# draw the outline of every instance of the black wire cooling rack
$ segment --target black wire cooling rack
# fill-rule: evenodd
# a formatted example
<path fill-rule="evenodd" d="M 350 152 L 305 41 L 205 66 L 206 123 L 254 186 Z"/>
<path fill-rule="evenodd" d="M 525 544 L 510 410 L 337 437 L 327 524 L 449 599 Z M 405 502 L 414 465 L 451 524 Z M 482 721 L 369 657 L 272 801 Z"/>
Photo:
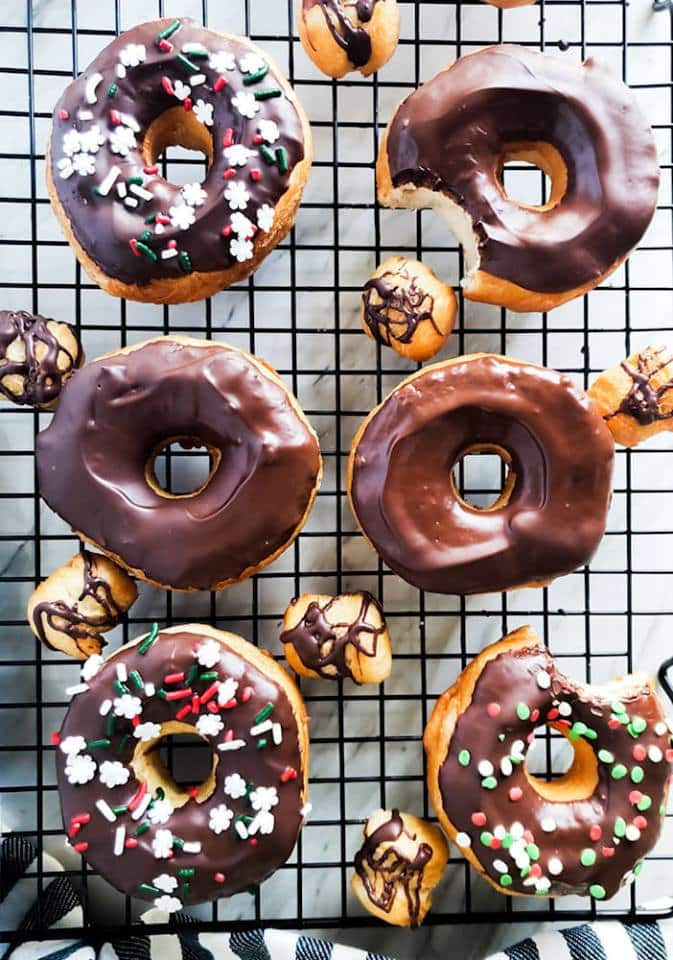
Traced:
<path fill-rule="evenodd" d="M 463 269 L 460 251 L 432 215 L 379 210 L 374 201 L 374 160 L 380 134 L 398 99 L 455 57 L 490 42 L 515 41 L 576 59 L 600 55 L 632 86 L 654 126 L 662 164 L 660 207 L 640 250 L 603 288 L 552 313 L 522 316 L 462 301 L 458 327 L 442 356 L 481 350 L 507 353 L 567 370 L 583 383 L 639 345 L 673 339 L 672 71 L 673 50 L 670 1 L 656 14 L 647 0 L 542 0 L 534 6 L 503 12 L 479 2 L 401 0 L 402 40 L 394 60 L 375 78 L 331 82 L 314 69 L 298 44 L 292 0 L 184 0 L 0 0 L 0 246 L 1 307 L 33 309 L 78 324 L 88 357 L 155 335 L 177 332 L 226 340 L 262 355 L 276 366 L 295 391 L 320 435 L 327 472 L 315 509 L 299 541 L 266 572 L 220 595 L 173 595 L 144 586 L 128 622 L 113 635 L 112 647 L 146 629 L 149 624 L 202 620 L 232 629 L 279 654 L 279 622 L 288 598 L 306 590 L 370 589 L 384 601 L 395 648 L 394 674 L 380 689 L 302 682 L 311 716 L 313 814 L 289 863 L 257 891 L 193 910 L 204 930 L 269 925 L 294 928 L 374 925 L 349 895 L 348 881 L 364 818 L 379 804 L 431 815 L 424 787 L 421 734 L 434 699 L 483 645 L 525 622 L 532 623 L 574 676 L 599 681 L 637 667 L 654 671 L 669 654 L 673 607 L 673 454 L 665 438 L 618 456 L 614 500 L 606 539 L 592 565 L 544 589 L 467 599 L 421 595 L 385 570 L 355 530 L 345 498 L 344 471 L 349 442 L 360 420 L 411 367 L 362 335 L 357 320 L 358 292 L 375 263 L 394 252 L 422 256 L 446 281 L 457 283 Z M 250 35 L 284 65 L 312 119 L 317 159 L 295 230 L 250 281 L 203 303 L 170 308 L 121 302 L 99 291 L 79 269 L 51 214 L 44 184 L 44 151 L 53 104 L 63 87 L 116 32 L 157 15 L 191 15 L 217 29 Z M 76 678 L 78 667 L 35 643 L 24 621 L 26 601 L 37 582 L 78 549 L 73 536 L 37 497 L 33 438 L 49 417 L 4 404 L 0 419 L 0 824 L 60 860 L 83 897 L 84 928 L 99 937 L 123 936 L 146 906 L 118 895 L 64 844 L 58 809 L 50 731 L 59 727 L 66 706 L 63 689 Z M 426 924 L 668 915 L 673 836 L 668 819 L 662 839 L 637 883 L 606 905 L 572 897 L 557 901 L 505 898 L 488 887 L 455 855 Z M 477 499 L 499 479 L 485 460 L 469 464 L 460 482 Z M 536 756 L 541 775 L 553 776 L 565 763 L 560 741 L 544 736 Z M 174 149 L 163 159 L 166 176 L 195 179 L 203 162 Z M 507 171 L 507 188 L 540 197 L 541 178 L 520 166 Z M 23 882 L 36 896 L 57 875 L 53 861 L 38 855 L 34 870 Z M 194 455 L 178 453 L 166 457 L 166 485 L 186 482 Z M 29 935 L 49 935 L 38 923 Z M 0 929 L 0 941 L 17 935 Z"/>

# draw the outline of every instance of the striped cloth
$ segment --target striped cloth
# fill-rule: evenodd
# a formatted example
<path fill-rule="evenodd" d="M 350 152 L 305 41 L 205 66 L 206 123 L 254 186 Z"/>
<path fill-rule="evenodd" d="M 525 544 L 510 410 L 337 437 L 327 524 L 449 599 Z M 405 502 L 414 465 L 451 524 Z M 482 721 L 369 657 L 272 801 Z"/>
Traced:
<path fill-rule="evenodd" d="M 228 933 L 198 933 L 191 918 L 179 916 L 185 927 L 174 934 L 151 936 L 140 927 L 132 936 L 106 943 L 97 951 L 83 939 L 29 940 L 30 931 L 45 927 L 66 929 L 82 925 L 83 915 L 79 897 L 66 877 L 57 877 L 47 885 L 38 903 L 25 904 L 18 881 L 35 869 L 36 850 L 26 841 L 9 835 L 0 840 L 0 930 L 14 928 L 25 934 L 26 940 L 5 955 L 7 960 L 57 960 L 393 960 L 386 957 L 290 932 L 270 929 Z M 673 960 L 673 920 L 660 923 L 640 923 L 631 925 L 609 922 L 544 933 L 491 956 L 488 960 Z M 153 908 L 141 918 L 147 924 L 167 920 L 166 916 Z M 52 872 L 63 868 L 51 858 L 45 858 L 43 869 Z M 3 954 L 3 945 L 0 940 L 0 958 Z"/>

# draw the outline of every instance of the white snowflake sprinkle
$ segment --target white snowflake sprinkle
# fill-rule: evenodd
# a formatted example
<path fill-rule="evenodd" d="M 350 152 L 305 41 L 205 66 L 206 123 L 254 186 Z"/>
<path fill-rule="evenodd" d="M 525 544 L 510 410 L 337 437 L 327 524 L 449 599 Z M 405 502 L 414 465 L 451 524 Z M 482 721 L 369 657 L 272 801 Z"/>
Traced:
<path fill-rule="evenodd" d="M 267 204 L 265 204 L 257 211 L 257 224 L 260 230 L 264 232 L 270 231 L 274 223 L 275 213 L 274 208 Z"/>
<path fill-rule="evenodd" d="M 248 148 L 242 144 L 234 144 L 224 149 L 223 153 L 228 163 L 232 166 L 241 167 L 246 165 L 249 159 L 255 155 L 255 151 Z"/>
<path fill-rule="evenodd" d="M 69 756 L 75 755 L 81 753 L 86 747 L 87 741 L 82 736 L 69 736 L 60 742 L 59 747 L 63 753 Z"/>
<path fill-rule="evenodd" d="M 232 678 L 228 678 L 220 683 L 218 690 L 218 701 L 221 706 L 232 700 L 235 696 L 238 688 L 238 682 Z"/>
<path fill-rule="evenodd" d="M 173 837 L 171 831 L 166 829 L 158 829 L 152 841 L 152 850 L 155 858 L 160 859 L 168 859 L 170 855 L 172 848 Z"/>
<path fill-rule="evenodd" d="M 224 790 L 225 794 L 233 799 L 238 799 L 244 796 L 246 792 L 246 781 L 238 773 L 234 773 L 227 776 L 224 783 Z"/>
<path fill-rule="evenodd" d="M 174 808 L 171 802 L 166 797 L 155 801 L 147 810 L 147 817 L 150 821 L 154 825 L 167 823 L 174 812 Z"/>
<path fill-rule="evenodd" d="M 269 811 L 278 804 L 278 794 L 275 787 L 257 787 L 250 795 L 251 804 L 253 809 L 257 811 Z"/>
<path fill-rule="evenodd" d="M 67 179 L 75 173 L 74 167 L 70 159 L 65 157 L 58 161 L 57 165 L 61 179 Z"/>
<path fill-rule="evenodd" d="M 203 205 L 207 198 L 207 193 L 197 181 L 193 183 L 185 184 L 181 191 L 184 201 L 191 206 L 195 207 Z"/>
<path fill-rule="evenodd" d="M 238 237 L 231 241 L 230 248 L 230 252 L 238 262 L 244 262 L 253 258 L 253 246 L 251 241 Z"/>
<path fill-rule="evenodd" d="M 173 913 L 182 909 L 182 903 L 179 898 L 167 895 L 163 895 L 154 899 L 154 903 L 157 908 L 167 913 Z"/>
<path fill-rule="evenodd" d="M 124 157 L 128 155 L 129 151 L 136 146 L 136 141 L 135 136 L 132 130 L 125 126 L 118 126 L 110 133 L 109 138 L 110 150 L 114 153 Z"/>
<path fill-rule="evenodd" d="M 210 669 L 219 663 L 221 655 L 221 647 L 218 641 L 211 638 L 202 643 L 199 647 L 196 653 L 197 660 L 200 665 Z"/>
<path fill-rule="evenodd" d="M 65 769 L 66 776 L 70 784 L 81 785 L 86 784 L 94 778 L 96 772 L 97 766 L 95 762 L 91 756 L 84 754 L 70 754 Z"/>
<path fill-rule="evenodd" d="M 225 804 L 221 804 L 211 809 L 210 813 L 209 824 L 210 828 L 214 833 L 219 835 L 228 829 L 233 819 L 233 811 Z"/>
<path fill-rule="evenodd" d="M 72 166 L 74 171 L 81 176 L 87 176 L 93 174 L 95 171 L 95 162 L 93 156 L 87 153 L 77 153 L 72 159 Z"/>
<path fill-rule="evenodd" d="M 142 44 L 129 43 L 120 51 L 119 58 L 122 65 L 126 67 L 135 67 L 146 60 L 146 47 Z"/>
<path fill-rule="evenodd" d="M 160 724 L 149 722 L 144 722 L 135 727 L 134 732 L 134 737 L 144 742 L 157 738 L 161 735 L 161 728 Z"/>
<path fill-rule="evenodd" d="M 260 135 L 267 144 L 274 144 L 279 139 L 280 133 L 278 125 L 274 121 L 266 119 L 260 119 L 257 124 L 257 129 Z"/>
<path fill-rule="evenodd" d="M 131 720 L 142 713 L 142 704 L 140 699 L 130 694 L 123 694 L 122 696 L 114 699 L 113 703 L 113 707 L 115 715 Z"/>
<path fill-rule="evenodd" d="M 65 155 L 70 157 L 81 150 L 81 139 L 80 134 L 76 129 L 71 129 L 63 136 L 62 145 L 62 150 Z"/>
<path fill-rule="evenodd" d="M 186 203 L 182 203 L 169 208 L 168 214 L 170 218 L 172 226 L 179 229 L 186 230 L 195 222 L 195 215 L 194 208 Z"/>
<path fill-rule="evenodd" d="M 152 881 L 152 885 L 161 891 L 170 894 L 178 887 L 178 880 L 174 877 L 166 873 L 163 873 L 156 877 Z"/>
<path fill-rule="evenodd" d="M 216 714 L 206 714 L 198 718 L 196 727 L 200 734 L 205 737 L 215 737 L 221 732 L 224 726 L 222 719 Z"/>
<path fill-rule="evenodd" d="M 253 52 L 251 52 L 242 57 L 239 62 L 239 66 L 242 73 L 256 73 L 266 66 L 266 62 L 264 58 Z"/>
<path fill-rule="evenodd" d="M 129 779 L 130 773 L 129 769 L 119 761 L 105 761 L 100 765 L 99 772 L 99 779 L 102 784 L 110 789 L 127 783 Z"/>
<path fill-rule="evenodd" d="M 253 821 L 248 828 L 249 835 L 253 835 L 258 832 L 263 835 L 268 835 L 272 833 L 275 826 L 275 820 L 274 815 L 267 810 L 261 810 L 256 815 Z"/>
<path fill-rule="evenodd" d="M 233 71 L 236 66 L 235 58 L 232 53 L 225 51 L 213 52 L 210 56 L 209 63 L 210 68 L 219 74 L 221 74 L 227 71 Z"/>
<path fill-rule="evenodd" d="M 82 680 L 87 682 L 95 677 L 101 668 L 104 662 L 103 657 L 99 654 L 93 654 L 85 661 L 81 669 L 80 674 Z"/>
<path fill-rule="evenodd" d="M 255 98 L 253 94 L 241 90 L 232 100 L 231 103 L 242 116 L 248 119 L 253 119 L 260 110 L 260 104 Z"/>
<path fill-rule="evenodd" d="M 231 225 L 235 234 L 244 239 L 248 239 L 254 236 L 255 230 L 255 225 L 244 214 L 237 212 L 231 215 Z"/>
<path fill-rule="evenodd" d="M 180 80 L 176 80 L 173 84 L 174 93 L 177 99 L 184 101 L 187 97 L 191 95 L 191 87 L 187 84 Z"/>
<path fill-rule="evenodd" d="M 100 148 L 105 142 L 105 135 L 97 124 L 86 131 L 80 134 L 80 148 L 82 152 L 93 154 L 97 153 Z"/>
<path fill-rule="evenodd" d="M 225 190 L 224 195 L 232 210 L 246 210 L 250 197 L 248 190 L 244 183 L 240 182 L 232 181 Z"/>
<path fill-rule="evenodd" d="M 192 109 L 195 116 L 200 122 L 207 126 L 213 126 L 213 112 L 214 108 L 212 104 L 206 102 L 202 99 L 198 99 Z"/>

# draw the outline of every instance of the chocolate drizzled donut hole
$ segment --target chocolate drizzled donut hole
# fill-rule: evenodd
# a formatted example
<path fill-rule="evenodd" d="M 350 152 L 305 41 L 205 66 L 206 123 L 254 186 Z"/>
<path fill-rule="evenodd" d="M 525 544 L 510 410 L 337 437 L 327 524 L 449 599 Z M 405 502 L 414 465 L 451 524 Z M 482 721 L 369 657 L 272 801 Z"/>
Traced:
<path fill-rule="evenodd" d="M 366 77 L 379 69 L 391 58 L 398 44 L 400 29 L 400 15 L 396 0 L 299 0 L 297 16 L 300 38 L 305 51 L 314 64 L 326 75 L 338 79 L 355 69 Z"/>
<path fill-rule="evenodd" d="M 84 356 L 76 331 L 71 325 L 22 311 L 0 311 L 0 394 L 10 401 L 20 405 L 29 405 L 45 410 L 51 410 L 56 406 L 63 386 L 72 374 L 84 361 Z"/>

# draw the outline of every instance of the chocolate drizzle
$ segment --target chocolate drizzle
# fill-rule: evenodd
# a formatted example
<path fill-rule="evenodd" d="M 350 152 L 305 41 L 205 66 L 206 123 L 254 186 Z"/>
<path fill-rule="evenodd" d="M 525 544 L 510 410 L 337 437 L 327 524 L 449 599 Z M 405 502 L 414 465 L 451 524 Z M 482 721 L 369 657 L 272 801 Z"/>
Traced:
<path fill-rule="evenodd" d="M 403 888 L 407 902 L 411 927 L 417 927 L 420 909 L 420 890 L 424 870 L 432 855 L 432 848 L 425 842 L 420 843 L 416 854 L 412 860 L 400 852 L 395 843 L 402 835 L 414 842 L 417 838 L 405 829 L 403 820 L 398 810 L 394 808 L 390 819 L 379 826 L 370 836 L 366 836 L 363 845 L 356 855 L 354 863 L 356 872 L 361 879 L 370 900 L 380 910 L 389 914 L 399 887 Z M 378 850 L 384 844 L 391 844 L 384 849 Z"/>
<path fill-rule="evenodd" d="M 281 633 L 281 643 L 292 644 L 303 665 L 325 679 L 348 678 L 355 679 L 347 664 L 346 655 L 349 646 L 368 657 L 376 656 L 378 639 L 386 630 L 382 609 L 374 597 L 366 591 L 362 591 L 360 608 L 355 619 L 350 622 L 332 623 L 329 618 L 329 612 L 339 597 L 334 598 L 322 607 L 315 601 L 310 602 L 300 622 L 294 628 Z M 366 621 L 371 607 L 377 611 L 382 624 L 377 628 Z"/>
<path fill-rule="evenodd" d="M 49 320 L 41 315 L 34 315 L 24 311 L 0 311 L 0 393 L 13 403 L 42 407 L 51 404 L 60 394 L 64 380 L 82 363 L 82 351 L 74 330 L 69 327 L 77 345 L 77 352 L 73 355 L 48 326 Z M 18 337 L 23 343 L 25 358 L 21 361 L 12 361 L 7 358 L 7 350 Z M 4 377 L 15 375 L 23 380 L 23 388 L 19 394 L 13 392 L 3 383 Z M 58 362 L 61 352 L 68 358 L 68 364 L 65 370 L 60 368 Z M 38 344 L 43 346 L 43 355 L 38 359 Z"/>
<path fill-rule="evenodd" d="M 511 45 L 499 45 L 465 56 L 408 96 L 400 105 L 390 125 L 384 147 L 394 188 L 410 185 L 441 193 L 465 210 L 472 221 L 478 247 L 480 270 L 529 290 L 559 294 L 597 281 L 638 243 L 655 211 L 659 173 L 654 138 L 629 89 L 607 70 L 590 59 L 581 67 L 562 58 Z M 527 209 L 506 196 L 498 174 L 509 147 L 540 144 L 552 144 L 567 166 L 567 183 L 563 197 L 550 209 Z"/>
<path fill-rule="evenodd" d="M 71 606 L 62 601 L 41 602 L 36 605 L 32 612 L 33 625 L 40 640 L 52 649 L 58 649 L 51 644 L 45 628 L 65 634 L 75 641 L 78 649 L 83 653 L 88 652 L 80 646 L 79 641 L 94 638 L 102 643 L 99 633 L 111 631 L 121 621 L 124 611 L 115 601 L 111 586 L 105 578 L 96 575 L 94 568 L 96 559 L 89 551 L 82 550 L 83 568 L 83 588 L 75 603 Z M 78 605 L 89 597 L 101 607 L 101 613 L 87 615 L 80 610 Z"/>
<path fill-rule="evenodd" d="M 404 269 L 395 274 L 388 272 L 379 277 L 372 277 L 365 285 L 363 296 L 364 319 L 374 338 L 381 344 L 390 346 L 393 339 L 401 343 L 410 343 L 421 323 L 430 322 L 437 333 L 442 335 L 433 317 L 434 298 L 418 286 L 407 270 Z M 397 277 L 410 282 L 408 285 L 394 282 Z M 377 294 L 380 302 L 373 303 L 372 291 Z"/>
<path fill-rule="evenodd" d="M 605 419 L 610 419 L 620 413 L 633 417 L 642 426 L 647 426 L 659 421 L 673 418 L 673 409 L 666 413 L 661 410 L 661 400 L 673 387 L 673 380 L 667 381 L 657 387 L 652 386 L 652 381 L 660 371 L 673 364 L 673 358 L 663 346 L 657 350 L 648 351 L 637 356 L 637 369 L 626 361 L 621 362 L 621 368 L 632 378 L 632 386 L 621 402 L 618 409 Z M 657 363 L 657 359 L 663 352 L 666 356 Z"/>
<path fill-rule="evenodd" d="M 353 22 L 346 14 L 344 8 L 351 7 L 355 9 L 358 20 L 362 23 L 366 23 L 370 21 L 373 15 L 374 8 L 378 0 L 357 0 L 357 2 L 348 2 L 348 0 L 302 0 L 304 11 L 316 6 L 320 7 L 331 34 L 336 43 L 345 53 L 350 63 L 356 68 L 364 67 L 371 60 L 372 50 L 371 39 L 367 30 Z"/>

